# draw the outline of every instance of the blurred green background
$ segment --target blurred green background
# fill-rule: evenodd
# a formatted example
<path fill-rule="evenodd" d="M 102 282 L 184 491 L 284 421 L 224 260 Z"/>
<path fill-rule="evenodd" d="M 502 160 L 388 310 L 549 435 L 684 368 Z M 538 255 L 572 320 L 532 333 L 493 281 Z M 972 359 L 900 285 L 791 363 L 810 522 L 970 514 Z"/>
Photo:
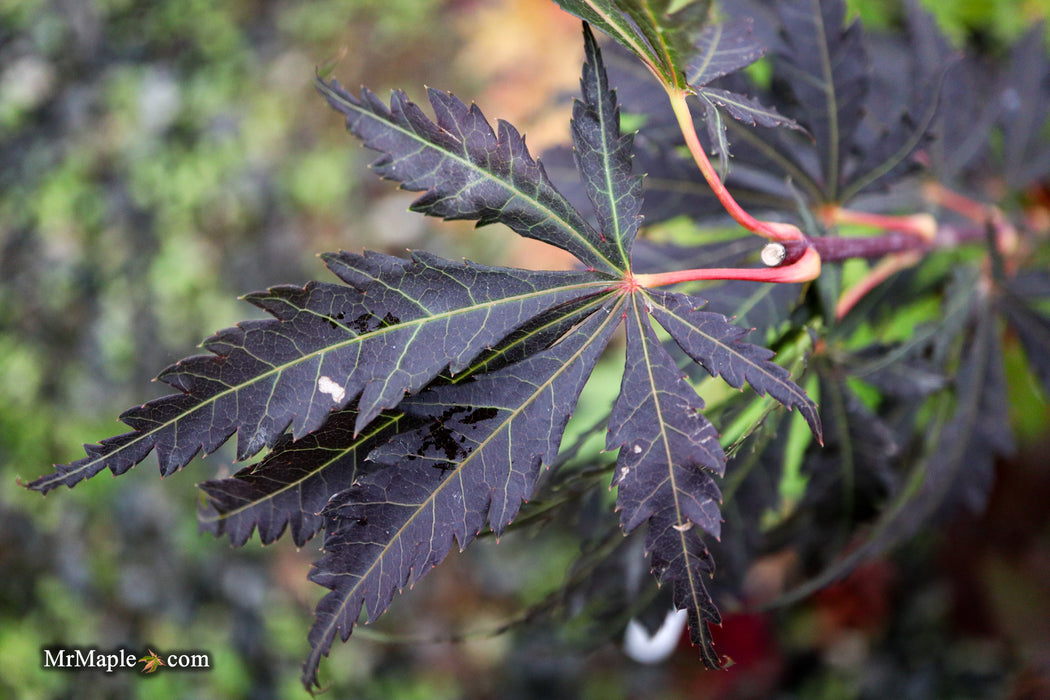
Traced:
<path fill-rule="evenodd" d="M 297 680 L 313 606 L 324 591 L 305 580 L 317 546 L 247 544 L 241 551 L 196 532 L 196 482 L 232 471 L 229 456 L 221 453 L 161 482 L 151 458 L 115 483 L 106 475 L 42 498 L 17 486 L 83 454 L 80 445 L 123 431 L 114 418 L 125 408 L 165 393 L 149 380 L 213 332 L 254 314 L 237 296 L 274 284 L 329 278 L 315 254 L 329 250 L 425 248 L 443 255 L 525 266 L 560 266 L 566 261 L 499 230 L 431 222 L 406 211 L 412 197 L 367 174 L 368 152 L 363 152 L 313 90 L 314 67 L 335 62 L 333 75 L 350 88 L 365 82 L 380 94 L 399 86 L 419 100 L 424 84 L 450 90 L 528 131 L 533 152 L 567 136 L 569 107 L 558 95 L 574 88 L 581 52 L 578 23 L 542 0 L 226 0 L 0 0 L 0 478 L 0 698 L 285 698 L 306 696 Z M 689 659 L 658 669 L 627 664 L 611 644 L 574 657 L 555 648 L 551 629 L 529 629 L 463 644 L 390 644 L 361 633 L 347 645 L 337 644 L 321 671 L 333 698 L 749 697 L 746 690 L 723 691 Z M 396 600 L 388 628 L 426 637 L 494 626 L 556 586 L 578 544 L 553 537 L 477 545 L 465 556 L 453 556 L 416 591 Z M 1020 681 L 1007 649 L 979 634 L 941 668 L 904 674 L 916 697 L 998 697 Z M 214 668 L 205 672 L 59 672 L 42 670 L 42 647 L 50 645 L 208 652 Z M 958 42 L 978 31 L 996 41 L 1013 36 L 1047 11 L 1038 0 L 998 3 L 955 1 L 929 4 Z M 797 697 L 862 697 L 856 657 L 836 666 L 823 661 L 793 687 L 809 689 Z M 924 643 L 934 650 L 951 631 L 950 612 L 934 607 Z M 883 2 L 852 2 L 870 24 L 886 23 Z M 802 629 L 820 609 L 814 606 L 777 623 Z M 789 633 L 787 644 L 817 646 L 806 634 Z M 937 598 L 939 578 L 917 592 Z M 945 695 L 958 680 L 968 695 Z"/>

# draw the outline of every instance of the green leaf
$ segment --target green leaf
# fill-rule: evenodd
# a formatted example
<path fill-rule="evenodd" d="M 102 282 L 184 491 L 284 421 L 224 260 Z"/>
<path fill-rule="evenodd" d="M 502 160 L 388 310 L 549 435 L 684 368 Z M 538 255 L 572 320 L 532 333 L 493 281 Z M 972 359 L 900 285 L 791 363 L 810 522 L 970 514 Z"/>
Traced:
<path fill-rule="evenodd" d="M 555 0 L 564 10 L 599 28 L 638 57 L 666 87 L 676 89 L 687 89 L 685 72 L 699 35 L 709 20 L 711 1 L 707 0 L 687 0 L 681 3 L 670 0 Z"/>

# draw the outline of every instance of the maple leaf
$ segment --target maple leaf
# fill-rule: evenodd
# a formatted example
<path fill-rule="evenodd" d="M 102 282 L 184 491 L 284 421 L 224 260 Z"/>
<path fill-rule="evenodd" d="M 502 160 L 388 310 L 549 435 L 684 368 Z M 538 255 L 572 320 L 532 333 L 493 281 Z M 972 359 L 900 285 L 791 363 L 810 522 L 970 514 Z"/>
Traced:
<path fill-rule="evenodd" d="M 374 283 L 357 288 L 314 282 L 301 288 L 286 286 L 247 296 L 247 300 L 269 312 L 275 319 L 245 322 L 211 337 L 203 346 L 215 354 L 188 358 L 168 368 L 158 378 L 182 392 L 127 411 L 120 418 L 135 430 L 87 448 L 88 456 L 32 482 L 28 487 L 44 492 L 63 484 L 70 486 L 107 468 L 119 475 L 142 460 L 155 448 L 162 474 L 167 475 L 187 464 L 198 452 L 210 453 L 237 431 L 239 459 L 244 459 L 273 444 L 290 425 L 296 438 L 320 427 L 332 412 L 361 394 L 355 428 L 359 432 L 384 409 L 395 406 L 406 391 L 418 391 L 447 367 L 458 368 L 539 312 L 608 287 L 608 283 L 588 273 L 539 273 L 445 261 L 420 253 L 411 262 L 378 255 L 332 255 L 329 259 L 334 270 L 349 277 L 349 269 L 375 274 Z"/>
<path fill-rule="evenodd" d="M 707 550 L 693 528 L 695 524 L 716 538 L 720 535 L 719 490 L 711 475 L 723 475 L 726 461 L 714 426 L 699 412 L 704 405 L 652 331 L 642 301 L 635 297 L 627 316 L 627 364 L 621 391 L 612 411 L 606 449 L 620 449 L 614 481 L 618 489 L 618 505 L 624 530 L 629 532 L 644 522 L 649 522 L 646 546 L 657 578 L 671 583 L 675 606 L 688 611 L 691 637 L 709 668 L 719 668 L 722 664 L 714 650 L 706 623 L 719 624 L 720 618 L 700 576 L 714 569 Z"/>
<path fill-rule="evenodd" d="M 365 431 L 355 435 L 354 428 L 358 415 L 356 410 L 349 408 L 332 414 L 321 428 L 297 440 L 285 433 L 261 461 L 238 472 L 229 478 L 206 481 L 198 485 L 205 497 L 201 504 L 198 519 L 201 529 L 216 535 L 227 535 L 233 546 L 242 546 L 257 528 L 262 543 L 266 544 L 276 541 L 288 527 L 294 542 L 300 547 L 319 531 L 324 521 L 320 513 L 333 495 L 350 487 L 352 483 L 370 470 L 372 466 L 365 458 L 373 447 L 397 432 L 408 421 L 400 412 L 385 412 L 370 424 Z"/>
<path fill-rule="evenodd" d="M 516 130 L 502 121 L 494 131 L 479 110 L 442 91 L 428 91 L 434 121 L 398 91 L 387 107 L 365 88 L 357 98 L 319 79 L 318 89 L 367 147 L 380 152 L 372 167 L 382 176 L 420 194 L 411 207 L 425 215 L 503 224 L 519 234 L 558 246 L 576 256 L 584 270 L 560 272 L 534 271 L 450 261 L 417 251 L 406 259 L 372 252 L 325 254 L 324 263 L 342 282 L 275 287 L 245 298 L 272 316 L 219 332 L 203 344 L 210 354 L 187 358 L 164 371 L 159 378 L 179 391 L 123 414 L 132 431 L 87 448 L 87 456 L 27 485 L 42 492 L 89 477 L 106 468 L 122 474 L 155 450 L 162 475 L 183 468 L 198 452 L 210 453 L 236 432 L 239 461 L 270 447 L 268 455 L 229 478 L 205 481 L 200 526 L 241 546 L 255 531 L 267 543 L 289 531 L 298 545 L 324 530 L 324 552 L 309 578 L 331 590 L 318 605 L 302 681 L 309 688 L 336 635 L 346 640 L 362 615 L 370 622 L 385 612 L 394 595 L 442 560 L 454 542 L 465 548 L 485 527 L 501 535 L 531 496 L 543 469 L 556 462 L 563 432 L 585 383 L 617 328 L 627 323 L 627 367 L 610 420 L 609 449 L 620 449 L 617 477 L 622 526 L 629 531 L 647 524 L 646 545 L 657 579 L 670 585 L 675 603 L 689 612 L 691 634 L 708 666 L 721 665 L 706 626 L 720 618 L 703 580 L 714 567 L 699 531 L 718 537 L 718 477 L 726 462 L 714 427 L 701 412 L 703 404 L 654 333 L 650 318 L 662 325 L 686 354 L 711 374 L 740 389 L 744 383 L 801 413 L 820 438 L 816 406 L 771 359 L 773 353 L 741 341 L 745 333 L 692 297 L 640 288 L 632 273 L 633 252 L 640 223 L 642 180 L 632 169 L 633 137 L 621 134 L 619 108 L 594 37 L 585 23 L 581 97 L 573 106 L 572 132 L 575 163 L 595 226 L 555 188 Z M 681 35 L 653 34 L 681 50 Z"/>
<path fill-rule="evenodd" d="M 318 605 L 310 640 L 313 649 L 304 666 L 304 683 L 313 684 L 321 655 L 325 655 L 336 633 L 348 638 L 364 606 L 370 623 L 386 610 L 394 593 L 419 579 L 446 556 L 454 536 L 461 550 L 469 544 L 487 522 L 497 534 L 503 531 L 529 496 L 542 466 L 553 462 L 565 425 L 585 381 L 619 320 L 606 308 L 599 310 L 552 348 L 461 385 L 434 388 L 401 404 L 410 412 L 436 419 L 430 425 L 401 435 L 372 453 L 375 460 L 392 465 L 361 480 L 326 506 L 325 556 L 317 563 L 310 579 L 333 590 Z"/>
<path fill-rule="evenodd" d="M 141 663 L 145 663 L 142 672 L 144 673 L 154 673 L 159 667 L 166 666 L 155 652 L 150 648 L 147 655 L 137 660 Z"/>
<path fill-rule="evenodd" d="M 752 20 L 749 18 L 728 23 L 718 23 L 706 26 L 697 39 L 695 51 L 686 68 L 686 82 L 704 107 L 704 118 L 711 147 L 720 157 L 721 177 L 725 179 L 728 169 L 729 146 L 725 125 L 719 112 L 724 111 L 735 119 L 750 126 L 801 128 L 796 122 L 763 105 L 755 98 L 721 87 L 708 86 L 711 82 L 742 69 L 760 58 L 766 51 L 752 39 Z"/>
<path fill-rule="evenodd" d="M 577 171 L 582 175 L 587 197 L 595 210 L 600 230 L 611 237 L 618 247 L 621 259 L 628 260 L 641 219 L 639 213 L 641 206 L 641 179 L 632 175 L 632 153 L 633 137 L 629 135 L 620 136 L 620 113 L 615 91 L 609 89 L 607 76 L 599 57 L 597 46 L 589 31 L 586 35 L 586 57 L 581 82 L 582 100 L 575 100 L 573 110 L 573 152 Z"/>
<path fill-rule="evenodd" d="M 346 116 L 347 129 L 361 138 L 364 145 L 383 153 L 371 166 L 382 177 L 399 181 L 406 190 L 426 192 L 411 205 L 412 210 L 449 219 L 476 219 L 479 225 L 502 222 L 521 235 L 538 239 L 569 251 L 591 269 L 609 272 L 623 270 L 628 262 L 621 251 L 592 229 L 550 182 L 541 164 L 530 157 L 523 138 L 509 123 L 498 121 L 498 131 L 493 130 L 476 104 L 469 107 L 452 95 L 429 88 L 428 97 L 437 119 L 433 123 L 402 91 L 394 91 L 389 109 L 367 88 L 357 100 L 334 81 L 330 84 L 318 79 L 317 88 L 333 107 Z"/>

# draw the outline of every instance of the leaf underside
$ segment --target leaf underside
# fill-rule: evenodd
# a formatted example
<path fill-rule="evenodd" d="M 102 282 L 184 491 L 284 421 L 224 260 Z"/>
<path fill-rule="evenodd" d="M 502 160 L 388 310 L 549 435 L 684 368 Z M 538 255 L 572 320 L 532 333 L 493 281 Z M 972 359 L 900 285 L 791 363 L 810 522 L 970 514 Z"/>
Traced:
<path fill-rule="evenodd" d="M 601 30 L 629 50 L 665 85 L 672 88 L 685 88 L 685 73 L 690 57 L 694 53 L 698 37 L 710 19 L 711 0 L 688 0 L 676 3 L 671 0 L 555 0 L 563 9 Z"/>

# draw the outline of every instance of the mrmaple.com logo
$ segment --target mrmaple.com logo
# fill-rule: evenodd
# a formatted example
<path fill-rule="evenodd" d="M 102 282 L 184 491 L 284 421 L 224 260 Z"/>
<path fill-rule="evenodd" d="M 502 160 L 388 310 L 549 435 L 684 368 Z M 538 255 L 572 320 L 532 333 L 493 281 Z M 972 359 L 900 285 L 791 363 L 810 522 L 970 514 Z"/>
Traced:
<path fill-rule="evenodd" d="M 163 667 L 175 670 L 206 670 L 211 668 L 210 654 L 195 652 L 177 652 L 161 655 L 149 648 L 145 653 L 122 649 L 103 651 L 92 648 L 71 648 L 43 649 L 43 668 L 48 669 L 75 670 L 97 670 L 109 673 L 119 670 L 129 670 L 137 668 L 143 673 L 152 673 Z"/>

